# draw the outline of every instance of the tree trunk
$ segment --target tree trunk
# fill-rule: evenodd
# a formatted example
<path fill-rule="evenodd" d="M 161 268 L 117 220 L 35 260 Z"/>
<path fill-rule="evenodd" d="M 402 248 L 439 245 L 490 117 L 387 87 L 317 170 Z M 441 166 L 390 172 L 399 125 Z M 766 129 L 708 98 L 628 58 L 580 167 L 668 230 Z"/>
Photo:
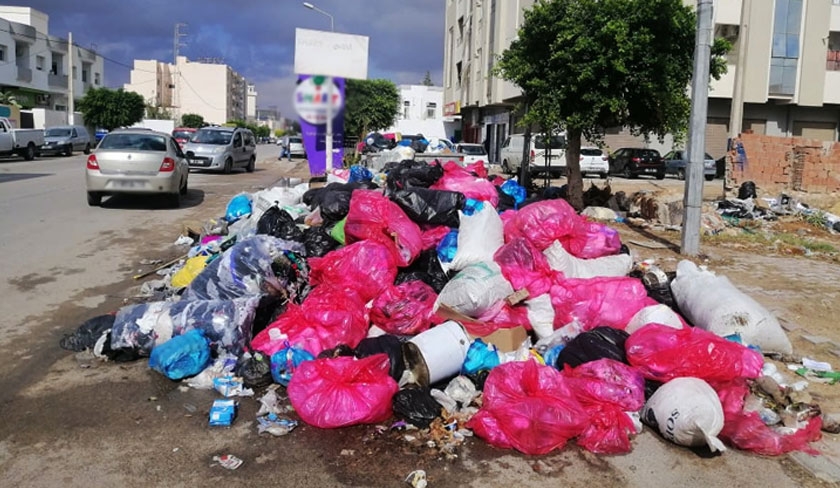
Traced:
<path fill-rule="evenodd" d="M 530 157 L 531 125 L 527 123 L 523 138 L 523 146 L 522 159 L 519 171 L 519 184 L 525 188 L 527 193 L 530 188 L 531 183 L 530 172 Z"/>
<path fill-rule="evenodd" d="M 568 202 L 578 211 L 583 210 L 583 187 L 582 176 L 580 168 L 581 131 L 573 128 L 567 128 L 567 142 L 566 155 Z"/>

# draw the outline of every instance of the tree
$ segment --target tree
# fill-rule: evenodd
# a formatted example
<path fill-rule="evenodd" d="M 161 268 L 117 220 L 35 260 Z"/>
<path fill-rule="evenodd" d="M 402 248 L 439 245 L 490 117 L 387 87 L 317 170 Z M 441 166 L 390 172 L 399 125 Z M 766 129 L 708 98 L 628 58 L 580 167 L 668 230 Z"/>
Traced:
<path fill-rule="evenodd" d="M 425 86 L 434 86 L 434 84 L 431 78 L 430 71 L 427 70 L 425 74 L 424 78 L 421 83 Z"/>
<path fill-rule="evenodd" d="M 566 131 L 566 159 L 569 202 L 579 211 L 583 205 L 583 185 L 579 162 L 579 156 L 582 137 L 598 142 L 602 141 L 605 127 L 628 127 L 634 135 L 656 135 L 661 138 L 670 133 L 678 139 L 685 134 L 690 108 L 687 89 L 692 73 L 692 59 L 695 35 L 695 13 L 680 0 L 546 0 L 537 2 L 526 14 L 518 37 L 500 57 L 495 69 L 497 74 L 521 87 L 527 107 L 553 107 Z M 726 65 L 712 60 L 712 75 L 717 78 L 722 75 Z M 725 55 L 725 45 L 716 42 L 716 56 Z"/>
<path fill-rule="evenodd" d="M 192 113 L 188 113 L 183 115 L 181 119 L 181 125 L 184 127 L 195 128 L 197 129 L 205 126 L 205 122 L 203 116 L 196 114 Z"/>
<path fill-rule="evenodd" d="M 12 106 L 20 108 L 21 105 L 16 98 L 14 94 L 7 92 L 0 92 L 0 104 L 5 105 Z"/>
<path fill-rule="evenodd" d="M 76 108 L 83 113 L 86 124 L 95 127 L 110 130 L 122 127 L 130 126 L 142 120 L 146 110 L 146 105 L 142 96 L 133 92 L 128 92 L 121 89 L 115 90 L 104 88 L 91 88 L 78 103 Z"/>
<path fill-rule="evenodd" d="M 146 105 L 145 115 L 147 119 L 162 120 L 171 120 L 172 116 L 171 112 L 164 107 L 158 106 L 148 101 Z"/>
<path fill-rule="evenodd" d="M 398 113 L 400 100 L 398 89 L 392 81 L 383 79 L 369 80 L 358 80 L 348 79 L 346 86 L 345 119 L 345 130 L 347 134 L 363 138 L 368 132 L 382 130 L 392 126 Z"/>
<path fill-rule="evenodd" d="M 254 132 L 255 136 L 259 138 L 268 138 L 271 132 L 270 128 L 267 126 L 257 126 Z"/>

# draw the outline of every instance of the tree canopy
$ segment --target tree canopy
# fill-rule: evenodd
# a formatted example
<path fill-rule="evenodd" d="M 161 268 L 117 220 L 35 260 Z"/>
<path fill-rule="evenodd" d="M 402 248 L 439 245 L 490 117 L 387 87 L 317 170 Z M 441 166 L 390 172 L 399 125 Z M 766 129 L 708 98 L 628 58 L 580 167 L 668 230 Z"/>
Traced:
<path fill-rule="evenodd" d="M 181 126 L 185 127 L 194 128 L 200 128 L 205 125 L 205 121 L 202 115 L 192 113 L 188 113 L 181 116 Z"/>
<path fill-rule="evenodd" d="M 399 110 L 400 97 L 397 87 L 392 81 L 383 79 L 367 80 L 360 80 L 348 79 L 346 86 L 345 119 L 345 133 L 349 135 L 364 137 L 368 132 L 382 130 L 393 125 Z"/>
<path fill-rule="evenodd" d="M 695 35 L 695 13 L 680 0 L 546 0 L 536 2 L 531 10 L 527 11 L 517 38 L 498 60 L 495 73 L 521 87 L 526 106 L 545 111 L 548 106 L 556 113 L 567 133 L 568 147 L 566 153 L 569 201 L 576 208 L 582 208 L 582 180 L 579 163 L 580 137 L 601 141 L 605 127 L 627 127 L 635 134 L 656 135 L 675 134 L 678 138 L 685 133 L 690 112 L 690 101 L 687 89 L 691 78 Z M 725 63 L 712 61 L 712 76 L 719 77 L 725 70 Z M 726 43 L 716 43 L 713 55 L 726 54 Z M 541 122 L 539 114 L 526 115 L 526 122 Z"/>
<path fill-rule="evenodd" d="M 146 111 L 146 105 L 142 96 L 133 92 L 128 92 L 121 89 L 115 90 L 104 88 L 91 88 L 77 104 L 78 110 L 83 113 L 86 124 L 91 126 L 108 130 L 130 126 L 142 120 Z"/>

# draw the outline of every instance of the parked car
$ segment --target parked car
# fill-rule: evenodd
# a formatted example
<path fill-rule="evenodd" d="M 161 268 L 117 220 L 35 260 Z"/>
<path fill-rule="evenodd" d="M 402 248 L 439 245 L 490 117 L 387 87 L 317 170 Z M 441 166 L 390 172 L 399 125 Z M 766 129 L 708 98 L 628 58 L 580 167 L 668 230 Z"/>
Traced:
<path fill-rule="evenodd" d="M 198 130 L 194 128 L 182 127 L 173 130 L 172 135 L 178 143 L 181 148 L 183 149 L 186 143 L 188 143 L 197 131 Z"/>
<path fill-rule="evenodd" d="M 620 174 L 627 178 L 635 178 L 641 175 L 649 175 L 654 176 L 658 179 L 664 179 L 665 175 L 665 164 L 663 159 L 658 151 L 654 149 L 642 148 L 620 148 L 609 157 L 609 163 L 610 173 L 616 174 Z"/>
<path fill-rule="evenodd" d="M 605 179 L 609 173 L 609 163 L 608 156 L 600 149 L 596 147 L 582 147 L 580 150 L 580 168 L 582 175 L 592 174 L 596 174 Z"/>
<path fill-rule="evenodd" d="M 41 154 L 62 154 L 68 156 L 72 155 L 74 150 L 82 151 L 85 154 L 90 154 L 92 145 L 90 136 L 85 127 L 77 125 L 70 125 L 66 126 L 57 126 L 46 129 L 44 133 L 45 142 L 41 149 Z"/>
<path fill-rule="evenodd" d="M 566 142 L 565 135 L 552 135 L 548 140 L 542 135 L 532 135 L 529 151 L 530 169 L 531 174 L 548 173 L 553 177 L 559 177 L 565 173 L 565 154 Z M 509 174 L 517 173 L 521 167 L 524 143 L 524 134 L 514 134 L 507 138 L 502 145 L 500 151 L 503 171 Z"/>
<path fill-rule="evenodd" d="M 467 165 L 481 162 L 486 165 L 488 162 L 488 156 L 485 147 L 480 144 L 471 144 L 463 143 L 455 145 L 454 153 L 459 154 L 459 162 L 463 165 Z"/>
<path fill-rule="evenodd" d="M 219 171 L 229 174 L 235 167 L 243 167 L 249 172 L 253 172 L 255 168 L 256 156 L 256 144 L 254 135 L 250 130 L 242 128 L 224 127 L 206 127 L 198 130 L 184 148 L 187 157 L 191 168 Z"/>
<path fill-rule="evenodd" d="M 86 184 L 88 205 L 99 206 L 104 195 L 123 194 L 160 194 L 166 197 L 174 208 L 180 206 L 180 196 L 186 195 L 188 187 L 189 167 L 186 157 L 175 140 L 169 134 L 145 130 L 125 129 L 111 132 L 104 136 L 94 153 L 88 157 L 86 168 Z"/>
<path fill-rule="evenodd" d="M 299 156 L 305 159 L 306 157 L 306 153 L 302 138 L 301 136 L 285 136 L 280 142 L 279 144 L 282 148 L 278 159 L 282 159 L 284 157 L 288 157 L 290 161 L 293 156 Z"/>
<path fill-rule="evenodd" d="M 676 175 L 679 180 L 685 180 L 688 157 L 686 150 L 678 150 L 667 153 L 664 157 L 666 174 Z M 707 181 L 711 181 L 715 178 L 716 172 L 716 161 L 708 154 L 704 154 L 704 176 Z"/>
<path fill-rule="evenodd" d="M 98 144 L 104 137 L 106 135 L 110 132 L 109 131 L 104 129 L 96 129 L 95 134 L 95 142 Z"/>
<path fill-rule="evenodd" d="M 5 156 L 18 155 L 29 161 L 34 159 L 39 152 L 44 143 L 44 131 L 39 129 L 16 129 L 7 118 L 0 117 L 0 157 Z"/>

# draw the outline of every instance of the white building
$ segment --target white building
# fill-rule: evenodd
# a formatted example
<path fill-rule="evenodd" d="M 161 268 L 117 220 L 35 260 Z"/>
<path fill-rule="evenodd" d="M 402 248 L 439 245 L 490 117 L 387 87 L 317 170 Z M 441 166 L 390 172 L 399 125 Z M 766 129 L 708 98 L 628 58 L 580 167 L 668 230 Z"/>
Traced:
<path fill-rule="evenodd" d="M 246 114 L 246 119 L 249 121 L 255 121 L 257 117 L 257 103 L 258 93 L 255 84 L 248 84 L 247 87 Z"/>
<path fill-rule="evenodd" d="M 443 116 L 443 107 L 444 89 L 441 87 L 421 85 L 401 85 L 398 87 L 400 94 L 400 111 L 393 127 L 389 128 L 384 132 L 399 132 L 405 134 L 423 134 L 426 138 L 437 137 L 443 137 L 452 140 L 456 133 L 456 118 Z"/>
<path fill-rule="evenodd" d="M 29 7 L 0 6 L 0 90 L 14 95 L 23 108 L 33 108 L 64 112 L 68 110 L 69 90 L 69 79 L 72 73 L 75 100 L 81 99 L 88 89 L 104 86 L 104 59 L 91 50 L 74 45 L 69 47 L 66 39 L 49 35 L 49 15 Z M 62 124 L 67 122 L 65 113 Z M 71 54 L 73 63 L 70 67 Z"/>
<path fill-rule="evenodd" d="M 189 113 L 201 115 L 208 124 L 223 124 L 232 120 L 246 120 L 247 86 L 246 80 L 229 66 L 218 63 L 192 62 L 185 57 L 179 56 L 175 65 L 152 60 L 135 60 L 131 74 L 130 82 L 124 85 L 124 89 L 141 94 L 144 98 L 170 110 L 176 118 Z"/>

